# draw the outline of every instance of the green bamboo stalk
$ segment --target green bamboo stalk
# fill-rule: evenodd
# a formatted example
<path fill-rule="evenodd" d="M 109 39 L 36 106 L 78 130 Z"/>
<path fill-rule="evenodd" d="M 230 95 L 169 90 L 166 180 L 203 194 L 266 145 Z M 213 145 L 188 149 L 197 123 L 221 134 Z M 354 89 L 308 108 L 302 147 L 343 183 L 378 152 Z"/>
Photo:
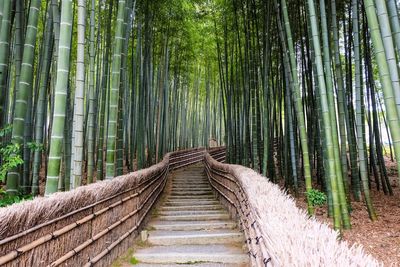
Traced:
<path fill-rule="evenodd" d="M 311 169 L 309 160 L 308 141 L 304 116 L 304 109 L 299 85 L 298 76 L 296 57 L 293 42 L 290 24 L 289 23 L 289 18 L 287 9 L 286 0 L 281 0 L 281 3 L 284 21 L 286 35 L 288 44 L 290 61 L 291 70 L 291 74 L 293 82 L 293 94 L 295 101 L 295 107 L 300 136 L 301 146 L 303 158 L 303 163 L 304 175 L 306 183 L 306 191 L 309 192 L 312 188 L 311 173 Z M 311 202 L 308 197 L 308 213 L 313 215 L 313 207 Z"/>
<path fill-rule="evenodd" d="M 385 54 L 385 50 L 381 33 L 379 29 L 379 24 L 377 16 L 375 7 L 374 0 L 364 0 L 364 8 L 367 16 L 368 24 L 374 49 L 374 55 L 378 68 L 384 96 L 384 99 L 389 126 L 391 136 L 392 136 L 395 154 L 398 168 L 400 169 L 400 126 L 399 115 L 396 106 L 395 97 L 391 80 L 390 76 L 389 67 L 387 60 L 388 60 Z M 398 179 L 400 184 L 400 171 Z"/>
<path fill-rule="evenodd" d="M 308 0 L 308 8 L 312 37 L 313 44 L 315 55 L 316 71 L 317 69 L 316 77 L 320 93 L 320 97 L 325 138 L 325 143 L 328 160 L 327 161 L 329 180 L 331 184 L 334 219 L 334 229 L 341 229 L 341 213 L 338 192 L 338 186 L 336 176 L 336 168 L 333 141 L 331 122 L 331 117 L 329 111 L 329 107 L 325 80 L 323 66 L 321 48 L 320 40 L 314 1 L 312 0 Z"/>
<path fill-rule="evenodd" d="M 387 9 L 389 14 L 390 20 L 390 24 L 392 31 L 396 48 L 398 58 L 399 56 L 400 58 L 400 24 L 397 4 L 395 0 L 387 0 Z"/>
<path fill-rule="evenodd" d="M 108 89 L 109 79 L 109 58 L 111 47 L 111 22 L 113 6 L 113 1 L 109 2 L 107 19 L 106 21 L 107 25 L 106 34 L 106 45 L 104 56 L 104 63 L 102 79 L 101 86 L 101 97 L 100 108 L 99 125 L 100 125 L 98 141 L 97 164 L 97 175 L 96 180 L 104 180 L 104 170 L 103 166 L 104 160 L 104 144 L 105 128 L 105 124 L 106 102 Z"/>
<path fill-rule="evenodd" d="M 5 111 L 5 104 L 4 98 L 6 94 L 7 75 L 8 71 L 8 67 L 10 48 L 10 42 L 11 38 L 10 37 L 11 18 L 12 0 L 5 0 L 1 2 L 3 3 L 2 9 L 3 13 L 2 17 L 2 21 L 0 31 L 0 115 L 0 128 L 4 127 L 3 115 Z"/>
<path fill-rule="evenodd" d="M 13 121 L 12 140 L 13 144 L 22 144 L 24 141 L 24 133 L 26 113 L 28 112 L 28 101 L 30 101 L 32 89 L 33 77 L 33 73 L 34 71 L 33 66 L 35 54 L 36 37 L 37 33 L 37 28 L 41 4 L 41 0 L 32 0 L 30 6 L 28 19 L 28 23 L 25 40 L 23 56 L 21 67 L 21 72 L 19 88 L 16 97 L 15 113 Z M 19 170 L 17 168 L 13 168 L 7 175 L 7 192 L 14 194 L 18 191 L 18 186 L 20 174 Z"/>
<path fill-rule="evenodd" d="M 115 154 L 116 150 L 118 110 L 120 80 L 121 58 L 121 54 L 124 36 L 123 35 L 123 27 L 125 16 L 125 0 L 118 0 L 118 12 L 117 19 L 115 25 L 115 30 L 114 51 L 112 64 L 111 71 L 111 78 L 110 101 L 109 109 L 108 128 L 107 144 L 106 161 L 106 179 L 112 179 L 115 175 Z"/>
<path fill-rule="evenodd" d="M 325 78 L 327 95 L 329 112 L 331 120 L 331 125 L 333 146 L 335 162 L 335 168 L 338 190 L 339 201 L 342 215 L 341 217 L 344 228 L 347 229 L 351 228 L 350 220 L 343 180 L 342 163 L 341 163 L 339 146 L 338 139 L 337 121 L 334 97 L 333 79 L 331 69 L 330 44 L 329 46 L 328 33 L 327 22 L 325 8 L 325 0 L 320 0 L 321 20 L 322 29 L 323 51 L 323 56 L 325 71 Z"/>
<path fill-rule="evenodd" d="M 60 38 L 58 48 L 57 76 L 56 81 L 54 103 L 54 111 L 51 131 L 51 135 L 46 182 L 45 196 L 48 196 L 53 193 L 57 192 L 59 176 L 60 172 L 61 154 L 63 143 L 66 112 L 66 103 L 68 82 L 70 63 L 71 37 L 72 31 L 73 11 L 72 0 L 62 0 L 61 5 L 60 34 Z"/>
<path fill-rule="evenodd" d="M 45 32 L 42 48 L 43 58 L 43 66 L 42 66 L 39 78 L 40 78 L 38 93 L 38 99 L 37 108 L 35 116 L 35 140 L 34 138 L 36 144 L 44 144 L 44 132 L 43 128 L 44 126 L 45 116 L 47 108 L 46 97 L 46 90 L 48 85 L 50 73 L 51 62 L 51 58 L 53 51 L 53 41 L 52 37 L 53 23 L 53 12 L 49 9 L 46 21 Z M 38 195 L 39 191 L 39 175 L 41 163 L 42 156 L 42 152 L 40 149 L 36 149 L 34 153 L 32 176 L 32 187 L 31 191 L 34 196 Z"/>
<path fill-rule="evenodd" d="M 70 189 L 74 189 L 82 185 L 82 165 L 84 149 L 83 150 L 84 140 L 84 108 L 85 86 L 85 39 L 86 17 L 86 0 L 78 0 L 77 5 L 77 46 L 76 75 L 75 85 L 76 84 L 74 100 L 73 128 L 72 157 L 73 159 L 72 174 L 70 182 Z"/>
<path fill-rule="evenodd" d="M 358 26 L 358 21 L 354 20 L 353 27 L 354 49 L 355 75 L 356 104 L 356 126 L 357 142 L 359 162 L 360 174 L 363 187 L 365 201 L 366 201 L 368 212 L 371 219 L 376 221 L 377 217 L 370 198 L 368 180 L 368 173 L 367 160 L 365 156 L 365 144 L 366 140 L 363 131 L 365 118 L 363 113 L 364 105 L 364 90 L 362 84 L 363 79 L 362 76 L 362 71 L 360 51 L 359 33 Z M 353 0 L 354 16 L 358 11 L 358 5 L 356 0 Z"/>
<path fill-rule="evenodd" d="M 392 36 L 392 32 L 389 20 L 389 17 L 386 6 L 385 1 L 377 1 L 376 4 L 376 8 L 378 19 L 386 56 L 391 80 L 398 114 L 400 117 L 400 87 L 399 74 L 394 45 L 394 41 Z"/>
<path fill-rule="evenodd" d="M 88 125 L 88 131 L 87 154 L 87 182 L 88 184 L 93 182 L 94 171 L 95 165 L 94 153 L 95 149 L 95 132 L 96 134 L 95 125 L 95 111 L 96 107 L 95 86 L 96 73 L 95 72 L 95 0 L 91 0 L 90 11 L 90 26 L 89 49 L 89 71 L 88 75 L 89 81 L 89 102 Z"/>
<path fill-rule="evenodd" d="M 4 2 L 6 1 L 1 1 L 0 4 L 0 30 L 1 28 L 2 23 L 4 8 Z"/>
<path fill-rule="evenodd" d="M 337 99 L 338 119 L 340 135 L 340 148 L 342 171 L 342 175 L 346 193 L 348 197 L 350 196 L 349 191 L 348 171 L 347 160 L 347 149 L 346 120 L 344 88 L 343 82 L 342 65 L 340 56 L 339 39 L 339 34 L 337 22 L 336 4 L 336 0 L 332 0 L 331 3 L 332 28 L 333 36 L 334 56 L 334 60 L 336 79 L 335 79 L 337 86 Z"/>

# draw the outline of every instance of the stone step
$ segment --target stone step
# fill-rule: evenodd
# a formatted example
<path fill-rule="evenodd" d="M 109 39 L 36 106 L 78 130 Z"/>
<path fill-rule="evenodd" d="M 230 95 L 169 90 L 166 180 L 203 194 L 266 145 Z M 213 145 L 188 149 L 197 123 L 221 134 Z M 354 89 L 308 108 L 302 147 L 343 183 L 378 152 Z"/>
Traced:
<path fill-rule="evenodd" d="M 193 200 L 195 201 L 188 200 L 184 200 L 180 199 L 178 200 L 167 200 L 164 202 L 164 206 L 178 206 L 203 205 L 219 205 L 220 203 L 216 200 L 207 199 L 201 200 Z"/>
<path fill-rule="evenodd" d="M 207 180 L 188 180 L 184 179 L 186 180 L 173 180 L 172 183 L 174 184 L 178 183 L 183 184 L 209 184 L 209 181 Z"/>
<path fill-rule="evenodd" d="M 219 214 L 223 214 L 227 212 L 225 211 L 220 208 L 221 209 L 215 210 L 181 210 L 173 211 L 169 210 L 165 211 L 162 210 L 157 213 L 160 215 L 170 216 L 181 215 L 204 215 Z"/>
<path fill-rule="evenodd" d="M 189 177 L 187 178 L 194 177 L 206 177 L 206 172 L 204 171 L 193 170 L 189 170 L 184 172 L 178 173 L 175 176 L 174 174 L 174 178 L 185 177 Z"/>
<path fill-rule="evenodd" d="M 158 216 L 159 221 L 160 220 L 171 221 L 196 221 L 215 220 L 227 220 L 230 218 L 228 214 L 222 213 L 218 214 L 208 214 L 188 215 L 162 215 Z"/>
<path fill-rule="evenodd" d="M 210 187 L 210 185 L 207 181 L 207 183 L 172 183 L 172 187 L 191 187 L 189 188 L 198 187 Z"/>
<path fill-rule="evenodd" d="M 245 264 L 235 264 L 231 263 L 227 264 L 221 263 L 211 263 L 193 262 L 189 262 L 186 264 L 182 263 L 176 264 L 162 264 L 150 263 L 152 264 L 141 263 L 133 265 L 130 266 L 134 267 L 246 267 L 249 265 Z"/>
<path fill-rule="evenodd" d="M 148 240 L 149 244 L 166 246 L 177 245 L 187 245 L 210 244 L 227 244 L 238 243 L 243 242 L 243 234 L 236 230 L 221 229 L 223 230 L 199 231 L 177 231 L 157 230 L 149 232 Z"/>
<path fill-rule="evenodd" d="M 209 183 L 209 180 L 207 179 L 198 179 L 194 180 L 180 179 L 176 179 L 171 181 L 174 183 Z"/>
<path fill-rule="evenodd" d="M 215 201 L 215 199 L 213 198 L 202 198 L 198 196 L 197 197 L 185 198 L 176 198 L 172 197 L 167 199 L 166 205 L 170 205 L 172 203 L 182 202 L 189 203 L 185 205 L 189 205 L 189 206 L 194 204 L 195 206 L 198 202 L 199 205 L 203 205 L 205 201 Z M 207 195 L 203 196 L 206 197 Z M 209 204 L 208 202 L 207 204 Z"/>
<path fill-rule="evenodd" d="M 186 196 L 203 195 L 212 195 L 213 193 L 211 189 L 207 190 L 173 190 L 171 191 L 170 196 Z"/>
<path fill-rule="evenodd" d="M 156 230 L 184 231 L 185 230 L 201 230 L 224 229 L 233 229 L 238 225 L 232 221 L 224 220 L 215 221 L 211 220 L 207 221 L 164 221 L 156 220 L 149 223 L 150 227 Z"/>
<path fill-rule="evenodd" d="M 208 177 L 206 176 L 200 176 L 196 175 L 198 176 L 190 175 L 186 175 L 182 176 L 177 176 L 171 179 L 174 180 L 208 180 Z"/>
<path fill-rule="evenodd" d="M 167 200 L 190 200 L 194 201 L 211 200 L 215 200 L 215 199 L 214 195 L 210 194 L 208 195 L 176 195 L 168 197 Z"/>
<path fill-rule="evenodd" d="M 191 195 L 170 195 L 169 198 L 198 198 L 203 199 L 214 198 L 214 196 L 210 195 L 201 196 Z"/>
<path fill-rule="evenodd" d="M 227 245 L 208 244 L 206 245 L 192 245 L 158 246 L 140 249 L 133 255 L 140 263 L 157 264 L 180 264 L 187 264 L 191 266 L 194 263 L 217 263 L 230 264 L 227 266 L 235 266 L 231 264 L 248 264 L 248 256 L 238 247 Z"/>
<path fill-rule="evenodd" d="M 194 186 L 190 187 L 172 187 L 170 192 L 181 191 L 189 191 L 187 192 L 196 191 L 211 191 L 212 193 L 212 188 L 210 187 L 199 187 Z"/>
<path fill-rule="evenodd" d="M 200 210 L 218 210 L 222 209 L 222 206 L 218 204 L 219 205 L 215 205 L 211 204 L 212 205 L 191 205 L 173 206 L 164 206 L 159 209 L 161 211 L 174 211 L 183 210 L 181 211 L 189 210 L 193 211 Z"/>
<path fill-rule="evenodd" d="M 172 187 L 187 188 L 200 187 L 211 188 L 211 185 L 208 183 L 192 184 L 177 184 L 173 183 L 172 186 Z"/>

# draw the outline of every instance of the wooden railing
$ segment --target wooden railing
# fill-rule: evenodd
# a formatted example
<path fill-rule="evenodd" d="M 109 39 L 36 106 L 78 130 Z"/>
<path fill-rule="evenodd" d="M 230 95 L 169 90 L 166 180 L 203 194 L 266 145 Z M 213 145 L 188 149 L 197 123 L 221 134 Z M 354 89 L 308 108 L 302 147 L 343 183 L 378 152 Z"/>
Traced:
<path fill-rule="evenodd" d="M 0 236 L 0 265 L 11 266 L 105 266 L 109 265 L 129 248 L 143 225 L 151 209 L 164 189 L 169 171 L 177 169 L 204 160 L 205 148 L 199 148 L 170 153 L 165 156 L 162 162 L 147 169 L 116 178 L 110 181 L 106 181 L 82 187 L 70 192 L 56 194 L 47 199 L 40 198 L 20 205 L 6 214 L 0 212 L 0 221 L 2 218 L 2 229 L 9 229 L 9 233 L 4 230 Z M 94 199 L 97 194 L 101 194 L 103 198 L 88 205 L 79 206 L 78 202 L 87 203 L 83 198 L 87 196 Z M 42 205 L 47 205 L 56 216 L 46 215 L 46 208 Z M 69 205 L 80 208 L 72 209 Z M 118 189 L 110 190 L 117 185 Z M 41 209 L 36 208 L 41 205 Z"/>

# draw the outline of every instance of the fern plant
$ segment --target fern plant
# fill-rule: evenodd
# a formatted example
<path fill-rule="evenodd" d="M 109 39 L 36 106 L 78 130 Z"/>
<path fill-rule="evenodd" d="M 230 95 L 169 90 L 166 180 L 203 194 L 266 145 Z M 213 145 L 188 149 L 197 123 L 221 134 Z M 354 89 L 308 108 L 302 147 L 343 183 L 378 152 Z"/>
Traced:
<path fill-rule="evenodd" d="M 327 199 L 327 198 L 326 194 L 316 189 L 311 189 L 310 191 L 306 193 L 307 195 L 307 197 L 314 207 L 317 206 L 321 206 L 325 204 Z"/>

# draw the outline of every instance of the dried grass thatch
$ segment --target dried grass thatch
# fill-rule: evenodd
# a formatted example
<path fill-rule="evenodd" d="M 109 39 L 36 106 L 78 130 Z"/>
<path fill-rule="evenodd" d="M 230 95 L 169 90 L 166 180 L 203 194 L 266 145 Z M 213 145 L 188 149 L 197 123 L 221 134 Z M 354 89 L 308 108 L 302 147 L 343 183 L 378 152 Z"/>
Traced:
<path fill-rule="evenodd" d="M 314 218 L 310 218 L 305 211 L 296 207 L 294 199 L 280 189 L 278 185 L 272 183 L 265 177 L 248 168 L 238 165 L 223 164 L 216 161 L 206 154 L 206 162 L 212 169 L 228 173 L 233 177 L 243 190 L 249 205 L 253 210 L 262 235 L 262 241 L 266 247 L 273 266 L 381 266 L 383 265 L 370 255 L 364 252 L 363 247 L 355 245 L 351 247 L 344 241 L 338 241 L 338 232 L 334 231 L 327 225 L 318 221 Z"/>
<path fill-rule="evenodd" d="M 170 155 L 168 153 L 162 162 L 145 169 L 125 175 L 117 177 L 111 180 L 100 181 L 93 184 L 79 187 L 72 191 L 56 193 L 48 197 L 37 197 L 30 201 L 26 201 L 19 203 L 0 209 L 0 240 L 1 240 L 36 226 L 60 217 L 67 214 L 98 202 L 105 199 L 133 188 L 144 180 L 161 170 L 168 164 Z"/>
<path fill-rule="evenodd" d="M 75 189 L 69 192 L 57 193 L 46 198 L 40 197 L 0 209 L 0 265 L 13 266 L 56 266 L 60 265 L 73 266 L 106 266 L 111 264 L 114 259 L 122 254 L 131 246 L 136 235 L 143 225 L 150 210 L 157 200 L 165 187 L 168 171 L 204 160 L 205 148 L 197 148 L 165 154 L 163 161 L 146 169 L 118 177 L 112 180 L 102 181 Z"/>

